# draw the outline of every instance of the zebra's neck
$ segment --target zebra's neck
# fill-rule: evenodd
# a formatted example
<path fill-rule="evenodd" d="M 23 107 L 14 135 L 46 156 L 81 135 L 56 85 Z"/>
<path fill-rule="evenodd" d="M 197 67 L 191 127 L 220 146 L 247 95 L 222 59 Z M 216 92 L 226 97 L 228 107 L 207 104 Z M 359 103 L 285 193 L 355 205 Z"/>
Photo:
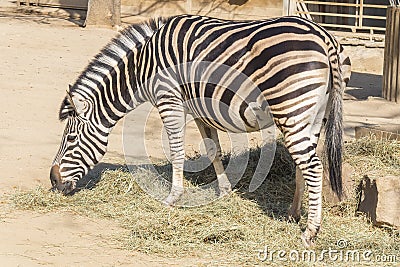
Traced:
<path fill-rule="evenodd" d="M 137 64 L 137 57 L 143 44 L 163 25 L 164 19 L 159 19 L 140 24 L 135 24 L 122 31 L 119 36 L 113 39 L 94 59 L 80 76 L 72 87 L 73 89 L 72 93 L 77 93 L 89 100 L 92 104 L 92 114 L 93 120 L 104 127 L 112 129 L 116 122 L 141 103 L 137 98 L 137 93 L 138 89 L 136 76 Z"/>

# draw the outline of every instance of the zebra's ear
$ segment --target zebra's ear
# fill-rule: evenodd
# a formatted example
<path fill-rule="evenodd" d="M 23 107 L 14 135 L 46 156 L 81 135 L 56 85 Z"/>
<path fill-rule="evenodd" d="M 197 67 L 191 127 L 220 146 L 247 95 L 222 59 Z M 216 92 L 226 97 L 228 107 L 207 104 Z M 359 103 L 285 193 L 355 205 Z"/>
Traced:
<path fill-rule="evenodd" d="M 64 99 L 61 105 L 59 113 L 59 120 L 62 121 L 63 121 L 69 117 L 74 115 L 75 113 L 75 109 L 72 103 L 71 102 L 69 95 L 67 93 L 67 95 Z"/>
<path fill-rule="evenodd" d="M 81 115 L 84 114 L 85 110 L 86 112 L 88 108 L 89 107 L 87 99 L 86 99 L 80 95 L 76 94 L 75 95 L 69 94 L 68 95 L 69 99 L 70 99 L 69 101 L 73 107 L 74 110 L 77 115 Z"/>
<path fill-rule="evenodd" d="M 72 95 L 72 93 L 71 92 L 67 90 L 67 94 L 62 103 L 61 108 L 60 106 L 59 117 L 60 121 L 62 121 L 71 116 L 83 114 L 82 113 L 88 108 L 87 101 L 81 97 L 77 95 Z M 71 90 L 71 85 L 70 88 Z"/>

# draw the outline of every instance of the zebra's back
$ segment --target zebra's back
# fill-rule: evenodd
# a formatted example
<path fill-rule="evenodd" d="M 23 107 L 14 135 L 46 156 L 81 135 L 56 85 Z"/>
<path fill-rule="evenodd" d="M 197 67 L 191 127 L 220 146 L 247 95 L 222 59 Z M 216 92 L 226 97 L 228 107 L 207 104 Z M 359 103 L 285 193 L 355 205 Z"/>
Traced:
<path fill-rule="evenodd" d="M 297 17 L 285 17 L 271 20 L 253 21 L 228 21 L 205 17 L 185 15 L 171 18 L 148 42 L 141 56 L 141 60 L 150 60 L 154 65 L 149 68 L 144 68 L 141 74 L 142 82 L 155 75 L 154 70 L 170 74 L 165 76 L 177 82 L 175 86 L 181 91 L 189 111 L 204 119 L 206 123 L 222 130 L 237 132 L 259 130 L 255 113 L 250 106 L 258 106 L 266 112 L 266 100 L 273 115 L 276 124 L 281 127 L 291 123 L 286 120 L 289 114 L 294 119 L 319 103 L 321 97 L 325 98 L 326 89 L 322 92 L 319 88 L 328 86 L 331 69 L 331 63 L 337 55 L 338 43 L 324 29 L 313 23 Z"/>

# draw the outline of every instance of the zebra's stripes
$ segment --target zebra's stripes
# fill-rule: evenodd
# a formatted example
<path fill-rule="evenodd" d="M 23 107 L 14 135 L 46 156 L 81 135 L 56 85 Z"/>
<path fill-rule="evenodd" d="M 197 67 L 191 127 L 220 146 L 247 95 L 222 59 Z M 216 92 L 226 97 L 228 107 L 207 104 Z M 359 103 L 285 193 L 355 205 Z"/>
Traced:
<path fill-rule="evenodd" d="M 328 32 L 312 22 L 298 17 L 285 17 L 271 20 L 253 21 L 229 21 L 199 16 L 183 15 L 164 19 L 152 20 L 147 23 L 133 25 L 125 30 L 99 53 L 80 76 L 68 92 L 60 110 L 60 120 L 68 119 L 60 149 L 53 163 L 51 178 L 54 187 L 67 193 L 74 189 L 76 182 L 93 166 L 99 161 L 106 151 L 108 135 L 118 120 L 142 103 L 149 101 L 158 109 L 169 139 L 173 169 L 173 184 L 171 192 L 164 203 L 172 205 L 183 192 L 184 135 L 185 113 L 193 113 L 203 138 L 212 138 L 217 146 L 217 158 L 213 161 L 222 194 L 229 192 L 231 188 L 221 163 L 221 154 L 216 129 L 238 132 L 255 131 L 262 127 L 257 120 L 257 114 L 270 112 L 276 125 L 284 135 L 285 143 L 298 168 L 296 193 L 290 215 L 298 218 L 304 182 L 309 186 L 309 207 L 307 228 L 302 237 L 306 245 L 311 245 L 320 227 L 321 213 L 322 164 L 316 153 L 316 149 L 321 127 L 325 117 L 327 140 L 325 144 L 331 183 L 336 192 L 341 196 L 342 94 L 349 75 L 350 62 L 344 54 L 340 45 Z"/>

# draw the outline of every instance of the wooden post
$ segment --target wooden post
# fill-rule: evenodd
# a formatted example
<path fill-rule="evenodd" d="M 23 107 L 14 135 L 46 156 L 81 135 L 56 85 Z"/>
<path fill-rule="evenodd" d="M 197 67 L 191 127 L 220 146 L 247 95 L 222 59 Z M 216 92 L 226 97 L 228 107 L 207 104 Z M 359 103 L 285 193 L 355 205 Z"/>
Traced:
<path fill-rule="evenodd" d="M 392 13 L 390 9 L 390 7 L 387 8 L 386 23 L 385 43 L 384 58 L 383 73 L 384 73 L 383 77 L 382 96 L 383 98 L 387 99 L 388 86 L 390 79 L 390 74 L 388 71 L 390 64 L 389 65 L 390 59 L 389 61 L 390 55 L 389 45 L 391 42 L 391 35 L 392 31 L 391 27 L 392 23 L 391 24 L 392 18 Z"/>
<path fill-rule="evenodd" d="M 383 79 L 382 96 L 386 99 L 393 102 L 400 103 L 400 7 L 388 7 L 387 12 L 386 28 L 385 43 L 384 62 Z"/>

